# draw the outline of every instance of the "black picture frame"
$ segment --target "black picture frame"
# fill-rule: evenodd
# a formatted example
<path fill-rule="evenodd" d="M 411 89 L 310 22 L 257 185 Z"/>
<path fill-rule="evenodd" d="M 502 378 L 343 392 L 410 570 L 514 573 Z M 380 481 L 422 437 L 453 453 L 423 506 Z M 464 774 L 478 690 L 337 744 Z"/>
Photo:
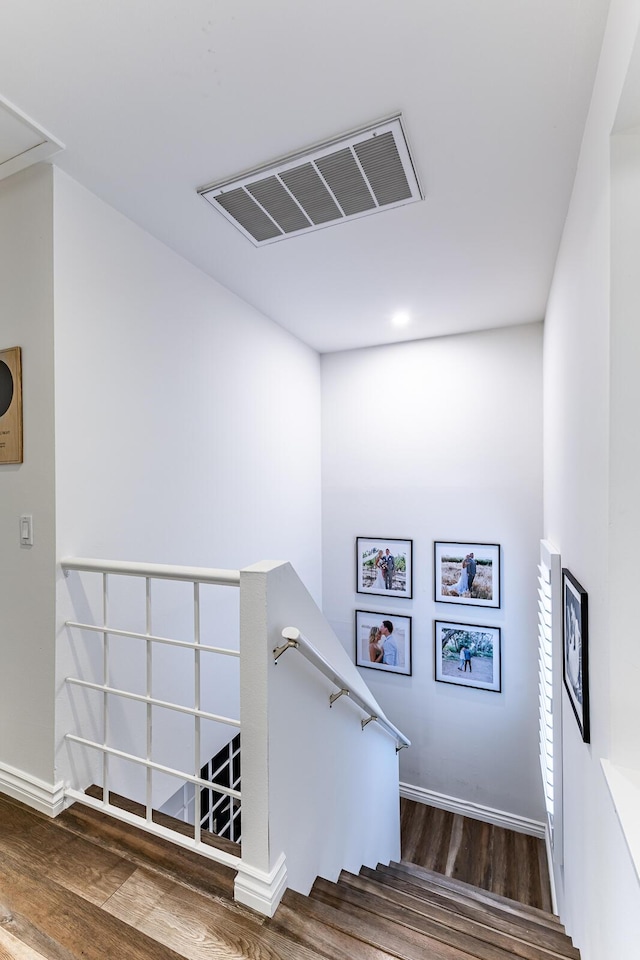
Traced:
<path fill-rule="evenodd" d="M 440 603 L 450 603 L 458 605 L 492 608 L 501 608 L 501 548 L 499 544 L 453 541 L 434 541 L 434 601 Z M 475 569 L 470 590 L 461 589 L 460 585 L 465 574 L 465 566 L 470 557 L 475 562 Z"/>
<path fill-rule="evenodd" d="M 411 599 L 413 590 L 413 565 L 412 560 L 413 540 L 409 539 L 374 537 L 356 537 L 356 592 L 359 593 L 397 599 Z M 384 561 L 387 554 L 391 554 L 394 564 L 391 574 L 385 573 Z M 379 554 L 382 554 L 377 570 L 375 564 Z"/>
<path fill-rule="evenodd" d="M 357 666 L 404 676 L 412 676 L 412 617 L 391 612 L 355 610 L 355 662 Z M 391 622 L 393 628 L 391 634 L 395 655 L 396 663 L 374 662 L 370 645 L 370 635 L 373 628 L 380 627 L 385 623 Z M 384 656 L 386 656 L 385 645 L 390 642 L 383 637 L 380 645 Z"/>
<path fill-rule="evenodd" d="M 566 567 L 562 569 L 563 628 L 563 682 L 577 722 L 584 743 L 590 743 L 589 680 L 588 637 L 588 593 Z"/>
<path fill-rule="evenodd" d="M 434 620 L 434 679 L 439 682 L 499 693 L 502 693 L 501 678 L 501 627 Z M 469 655 L 462 655 L 466 649 Z"/>

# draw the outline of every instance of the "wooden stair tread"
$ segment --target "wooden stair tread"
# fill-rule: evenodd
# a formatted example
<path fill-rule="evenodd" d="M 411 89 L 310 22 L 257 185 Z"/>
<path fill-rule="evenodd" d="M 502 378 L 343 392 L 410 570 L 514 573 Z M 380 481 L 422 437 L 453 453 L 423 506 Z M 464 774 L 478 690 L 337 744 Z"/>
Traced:
<path fill-rule="evenodd" d="M 309 897 L 298 902 L 297 909 L 309 916 L 317 919 L 362 943 L 372 946 L 402 960 L 423 960 L 427 957 L 431 960 L 478 960 L 473 954 L 395 923 L 386 918 L 346 903 L 338 897 L 333 902 L 326 902 L 324 893 L 319 893 L 314 889 Z M 361 957 L 359 942 L 356 949 L 352 951 L 351 957 Z"/>
<path fill-rule="evenodd" d="M 360 940 L 354 941 L 350 935 L 326 922 L 307 908 L 310 899 L 288 888 L 273 918 L 266 922 L 269 926 L 310 947 L 331 960 L 387 960 L 396 954 L 391 954 L 372 944 Z"/>
<path fill-rule="evenodd" d="M 381 896 L 385 889 L 395 891 L 399 899 L 406 895 L 411 898 L 411 909 L 424 909 L 429 915 L 454 925 L 471 923 L 486 927 L 490 933 L 504 934 L 508 938 L 523 941 L 525 947 L 533 945 L 534 954 L 517 947 L 512 948 L 517 955 L 527 957 L 536 955 L 535 950 L 541 956 L 556 955 L 579 958 L 579 954 L 565 933 L 550 929 L 529 919 L 503 912 L 498 905 L 481 904 L 474 900 L 467 900 L 459 895 L 452 897 L 444 888 L 425 887 L 417 878 L 393 872 L 386 868 L 384 872 L 363 867 L 359 878 L 349 874 L 340 875 L 346 882 L 352 884 L 361 879 L 370 880 L 379 886 Z"/>
<path fill-rule="evenodd" d="M 530 918 L 552 929 L 560 929 L 564 934 L 564 929 L 559 919 L 555 915 L 512 899 L 504 897 L 491 891 L 439 873 L 403 860 L 399 862 L 392 861 L 389 866 L 394 869 L 404 872 L 449 890 L 480 901 L 497 903 L 501 907 L 521 916 Z M 380 868 L 384 870 L 384 865 L 378 864 Z"/>
<path fill-rule="evenodd" d="M 323 880 L 317 880 L 311 895 L 342 910 L 359 913 L 369 911 L 377 920 L 384 919 L 425 937 L 439 942 L 481 960 L 513 960 L 514 956 L 523 956 L 509 947 L 519 945 L 514 941 L 507 947 L 486 937 L 477 937 L 477 929 L 472 932 L 455 926 L 444 924 L 424 914 L 412 910 L 407 903 L 400 905 L 370 890 L 363 890 L 345 883 L 331 884 Z M 533 960 L 549 960 L 550 956 L 547 952 L 546 956 L 537 956 Z"/>

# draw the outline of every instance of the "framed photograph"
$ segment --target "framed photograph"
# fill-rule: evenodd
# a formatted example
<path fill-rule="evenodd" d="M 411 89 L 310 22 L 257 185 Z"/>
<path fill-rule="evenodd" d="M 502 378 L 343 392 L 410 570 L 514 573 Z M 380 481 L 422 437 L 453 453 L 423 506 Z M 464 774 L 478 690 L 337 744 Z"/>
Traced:
<path fill-rule="evenodd" d="M 357 537 L 356 545 L 357 592 L 382 596 L 393 596 L 407 599 L 412 597 L 412 540 Z"/>
<path fill-rule="evenodd" d="M 14 464 L 23 462 L 21 352 L 20 346 L 0 351 L 0 464 Z"/>
<path fill-rule="evenodd" d="M 434 542 L 434 601 L 482 607 L 500 608 L 500 545 L 494 544 L 451 542 Z"/>
<path fill-rule="evenodd" d="M 584 742 L 590 743 L 588 668 L 588 594 L 567 569 L 563 567 L 563 671 L 564 683 Z"/>
<path fill-rule="evenodd" d="M 355 610 L 356 665 L 363 667 L 410 676 L 412 671 L 411 662 L 411 617 L 390 613 Z"/>
<path fill-rule="evenodd" d="M 501 693 L 501 630 L 497 627 L 450 622 L 435 621 L 435 681 L 465 686 Z"/>

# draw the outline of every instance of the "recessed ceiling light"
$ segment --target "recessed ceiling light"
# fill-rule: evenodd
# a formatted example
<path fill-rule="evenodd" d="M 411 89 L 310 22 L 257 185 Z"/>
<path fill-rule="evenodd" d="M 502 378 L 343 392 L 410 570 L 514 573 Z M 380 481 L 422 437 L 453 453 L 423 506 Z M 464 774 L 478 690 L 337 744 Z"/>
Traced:
<path fill-rule="evenodd" d="M 397 327 L 403 327 L 409 324 L 410 318 L 408 312 L 404 311 L 398 311 L 393 315 L 392 320 L 392 324 Z"/>

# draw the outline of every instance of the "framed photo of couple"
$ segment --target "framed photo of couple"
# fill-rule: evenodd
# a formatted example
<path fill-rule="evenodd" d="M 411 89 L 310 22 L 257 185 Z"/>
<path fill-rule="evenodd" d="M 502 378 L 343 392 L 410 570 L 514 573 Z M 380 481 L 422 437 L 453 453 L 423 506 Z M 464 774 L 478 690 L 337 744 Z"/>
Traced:
<path fill-rule="evenodd" d="M 390 538 L 371 538 L 357 537 L 356 544 L 357 593 L 398 597 L 408 599 L 412 597 L 412 540 L 405 540 Z"/>
<path fill-rule="evenodd" d="M 435 639 L 435 677 L 436 681 L 496 692 L 501 692 L 501 631 L 498 627 L 439 621 L 434 622 Z"/>
<path fill-rule="evenodd" d="M 409 676 L 412 672 L 411 657 L 411 617 L 389 613 L 355 610 L 356 657 L 356 665 L 362 667 Z"/>
<path fill-rule="evenodd" d="M 483 607 L 499 608 L 501 604 L 500 597 L 500 545 L 457 542 L 434 542 L 434 598 L 436 602 L 442 602 Z"/>

